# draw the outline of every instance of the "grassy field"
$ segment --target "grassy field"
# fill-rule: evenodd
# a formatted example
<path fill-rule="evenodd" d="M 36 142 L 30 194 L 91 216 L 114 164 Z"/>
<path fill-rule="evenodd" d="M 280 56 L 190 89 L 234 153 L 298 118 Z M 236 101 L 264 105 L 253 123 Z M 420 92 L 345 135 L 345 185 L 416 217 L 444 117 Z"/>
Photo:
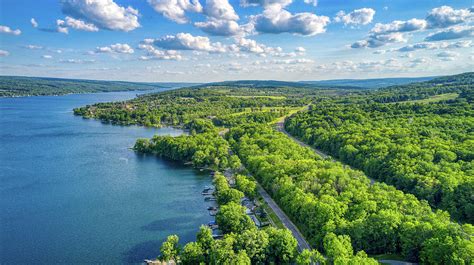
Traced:
<path fill-rule="evenodd" d="M 448 93 L 444 94 L 441 94 L 429 97 L 429 98 L 417 100 L 413 100 L 398 102 L 393 102 L 389 104 L 400 103 L 423 103 L 421 104 L 433 103 L 443 101 L 456 99 L 459 95 L 458 93 Z"/>
<path fill-rule="evenodd" d="M 262 98 L 279 99 L 286 99 L 286 97 L 284 96 L 275 96 L 259 95 L 248 96 L 246 95 L 230 95 L 226 97 L 244 98 Z"/>

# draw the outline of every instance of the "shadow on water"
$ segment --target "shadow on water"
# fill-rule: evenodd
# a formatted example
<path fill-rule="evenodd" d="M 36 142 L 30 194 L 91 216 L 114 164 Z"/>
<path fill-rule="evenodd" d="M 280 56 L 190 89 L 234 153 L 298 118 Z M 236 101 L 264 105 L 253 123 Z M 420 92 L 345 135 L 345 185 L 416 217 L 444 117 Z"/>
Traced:
<path fill-rule="evenodd" d="M 160 254 L 160 248 L 162 244 L 165 240 L 165 238 L 162 240 L 152 240 L 143 242 L 136 245 L 131 248 L 123 254 L 122 262 L 130 264 L 143 264 L 144 259 L 156 259 Z M 184 246 L 183 245 L 190 241 L 195 240 L 196 235 L 196 231 L 191 231 L 184 233 L 180 233 L 179 237 L 180 239 L 180 245 Z"/>

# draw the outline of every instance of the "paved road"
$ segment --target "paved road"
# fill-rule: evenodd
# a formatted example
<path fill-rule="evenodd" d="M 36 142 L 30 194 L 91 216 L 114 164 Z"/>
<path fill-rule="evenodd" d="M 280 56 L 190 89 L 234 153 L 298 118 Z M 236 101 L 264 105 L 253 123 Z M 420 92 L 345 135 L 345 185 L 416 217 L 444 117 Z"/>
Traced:
<path fill-rule="evenodd" d="M 305 249 L 311 250 L 311 248 L 309 244 L 305 239 L 304 237 L 298 229 L 276 203 L 264 189 L 258 183 L 258 191 L 262 197 L 269 206 L 275 213 L 277 216 L 281 221 L 286 228 L 289 229 L 298 242 L 298 248 L 300 252 L 304 250 Z"/>
<path fill-rule="evenodd" d="M 286 135 L 301 146 L 310 148 L 311 149 L 317 154 L 323 158 L 325 159 L 329 159 L 332 161 L 336 161 L 334 158 L 318 149 L 314 148 L 314 147 L 307 144 L 294 137 L 285 130 L 284 125 L 284 120 L 280 120 L 276 125 L 276 129 Z M 366 177 L 370 179 L 370 185 L 373 185 L 376 181 L 370 177 Z M 351 168 L 353 168 L 348 165 L 344 164 L 344 166 L 346 166 Z"/>

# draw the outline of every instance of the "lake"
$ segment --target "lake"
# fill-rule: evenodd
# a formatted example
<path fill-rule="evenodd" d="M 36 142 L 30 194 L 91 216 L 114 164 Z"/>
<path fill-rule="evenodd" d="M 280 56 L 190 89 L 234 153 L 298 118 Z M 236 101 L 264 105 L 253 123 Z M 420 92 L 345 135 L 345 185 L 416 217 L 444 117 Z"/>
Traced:
<path fill-rule="evenodd" d="M 94 103 L 132 99 L 137 92 L 114 92 L 107 93 L 15 98 L 0 98 L 0 264 L 96 263 L 140 263 L 146 258 L 157 258 L 162 241 L 170 234 L 179 234 L 181 244 L 194 239 L 200 225 L 213 219 L 206 210 L 208 203 L 203 201 L 201 193 L 203 187 L 212 183 L 209 175 L 179 164 L 154 157 L 136 154 L 130 149 L 137 138 L 151 137 L 155 134 L 168 135 L 180 135 L 182 131 L 171 128 L 156 129 L 133 126 L 115 126 L 74 116 L 72 108 Z"/>

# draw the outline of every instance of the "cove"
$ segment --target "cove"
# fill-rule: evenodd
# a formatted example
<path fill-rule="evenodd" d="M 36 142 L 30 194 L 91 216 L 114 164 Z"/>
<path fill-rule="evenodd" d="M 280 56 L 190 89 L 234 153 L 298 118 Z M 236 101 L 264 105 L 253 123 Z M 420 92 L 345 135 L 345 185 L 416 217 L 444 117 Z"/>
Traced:
<path fill-rule="evenodd" d="M 213 219 L 206 210 L 207 205 L 200 193 L 203 187 L 211 183 L 211 177 L 186 166 L 152 157 L 135 154 L 130 148 L 137 138 L 150 137 L 155 134 L 170 135 L 180 135 L 182 130 L 170 128 L 153 129 L 134 126 L 123 127 L 104 124 L 94 120 L 86 120 L 73 115 L 72 108 L 89 104 L 130 99 L 138 92 L 107 93 L 17 98 L 0 98 L 0 264 L 101 263 L 141 263 L 144 259 L 156 258 L 162 241 L 170 234 L 179 234 L 181 244 L 193 240 L 200 225 Z"/>

